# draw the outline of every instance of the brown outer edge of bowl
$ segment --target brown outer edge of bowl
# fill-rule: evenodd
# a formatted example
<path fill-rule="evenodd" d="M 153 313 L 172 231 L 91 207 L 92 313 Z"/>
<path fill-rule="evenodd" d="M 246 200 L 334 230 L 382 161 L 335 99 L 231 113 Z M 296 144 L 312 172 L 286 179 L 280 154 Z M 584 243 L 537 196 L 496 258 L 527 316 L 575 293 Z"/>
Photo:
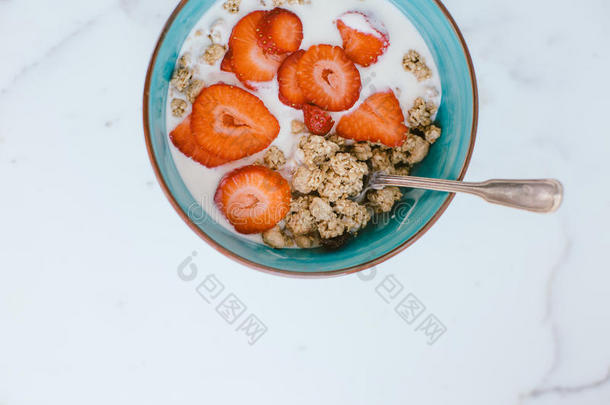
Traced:
<path fill-rule="evenodd" d="M 176 201 L 164 180 L 154 155 L 150 134 L 150 129 L 148 120 L 149 90 L 153 70 L 160 47 L 170 27 L 178 14 L 189 0 L 181 0 L 167 21 L 161 33 L 150 61 L 146 77 L 143 98 L 143 119 L 145 140 L 149 157 L 157 179 L 170 203 L 186 224 L 198 235 L 216 250 L 233 260 L 243 265 L 253 269 L 272 274 L 295 278 L 325 278 L 351 274 L 368 269 L 380 264 L 402 252 L 418 240 L 437 222 L 453 200 L 455 194 L 449 194 L 444 203 L 429 221 L 413 236 L 391 251 L 374 260 L 352 267 L 326 272 L 302 272 L 282 270 L 250 261 L 222 247 L 192 222 Z M 479 103 L 477 82 L 474 67 L 471 56 L 464 38 L 454 19 L 440 0 L 433 0 L 446 17 L 460 40 L 469 68 L 471 79 L 474 103 L 473 108 L 473 121 L 469 149 L 458 179 L 463 180 L 470 163 L 475 144 L 478 124 Z"/>

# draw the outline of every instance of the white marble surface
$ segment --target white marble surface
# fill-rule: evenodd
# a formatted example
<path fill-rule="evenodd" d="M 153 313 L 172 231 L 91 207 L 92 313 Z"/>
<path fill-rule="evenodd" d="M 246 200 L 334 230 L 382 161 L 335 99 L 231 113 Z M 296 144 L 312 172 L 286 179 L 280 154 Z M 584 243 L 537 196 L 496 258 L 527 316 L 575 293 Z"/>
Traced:
<path fill-rule="evenodd" d="M 610 3 L 606 0 L 446 0 L 470 44 L 479 79 L 481 98 L 479 137 L 468 178 L 474 180 L 496 177 L 558 177 L 566 184 L 566 203 L 557 215 L 539 216 L 488 205 L 468 196 L 459 196 L 440 221 L 416 246 L 379 267 L 372 282 L 353 276 L 327 280 L 305 281 L 274 277 L 242 268 L 206 246 L 179 220 L 156 183 L 146 154 L 141 127 L 141 95 L 148 59 L 162 25 L 176 3 L 168 0 L 0 0 L 0 204 L 0 404 L 240 404 L 469 404 L 599 405 L 610 403 L 610 279 L 607 255 L 610 247 L 610 192 L 605 168 L 610 150 L 610 131 L 605 127 L 610 95 Z M 215 302 L 234 292 L 249 308 L 232 327 L 196 293 L 197 285 L 211 272 L 227 287 Z M 392 308 L 410 291 L 426 305 L 426 313 L 409 327 Z M 269 327 L 253 347 L 236 328 L 252 312 Z M 416 327 L 429 314 L 435 314 L 448 330 L 432 346 Z M 391 274 L 405 289 L 390 305 L 376 293 L 376 286 Z M 185 282 L 177 276 L 177 266 L 196 250 L 197 281 Z"/>

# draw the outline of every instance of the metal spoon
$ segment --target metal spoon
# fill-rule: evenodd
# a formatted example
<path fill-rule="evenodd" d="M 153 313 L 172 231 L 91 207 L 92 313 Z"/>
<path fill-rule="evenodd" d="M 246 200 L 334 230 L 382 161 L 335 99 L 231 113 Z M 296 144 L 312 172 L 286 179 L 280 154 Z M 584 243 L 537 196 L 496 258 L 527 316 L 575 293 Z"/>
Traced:
<path fill-rule="evenodd" d="M 491 203 L 538 213 L 550 213 L 556 211 L 561 205 L 563 198 L 563 186 L 558 180 L 552 179 L 528 180 L 491 180 L 475 183 L 407 176 L 389 175 L 382 172 L 377 172 L 370 175 L 362 192 L 353 200 L 358 201 L 363 201 L 368 191 L 372 189 L 381 189 L 386 186 L 406 187 L 455 193 L 461 192 L 476 195 Z"/>

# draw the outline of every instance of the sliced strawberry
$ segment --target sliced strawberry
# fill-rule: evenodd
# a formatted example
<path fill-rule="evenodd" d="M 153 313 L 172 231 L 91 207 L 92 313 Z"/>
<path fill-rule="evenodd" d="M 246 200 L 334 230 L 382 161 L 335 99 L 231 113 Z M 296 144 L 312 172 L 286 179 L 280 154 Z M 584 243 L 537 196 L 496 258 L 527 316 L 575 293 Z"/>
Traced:
<path fill-rule="evenodd" d="M 233 66 L 233 54 L 232 49 L 229 48 L 225 54 L 221 63 L 220 70 L 230 73 L 234 73 Z M 248 89 L 253 91 L 257 91 L 256 83 L 251 81 L 241 80 L 241 83 Z"/>
<path fill-rule="evenodd" d="M 324 136 L 330 132 L 335 123 L 329 113 L 325 111 L 314 105 L 307 104 L 303 106 L 304 118 L 304 122 L 307 127 L 312 134 Z"/>
<path fill-rule="evenodd" d="M 291 194 L 289 183 L 278 173 L 263 166 L 254 165 L 239 168 L 226 175 L 221 181 L 215 193 L 215 204 L 239 233 L 248 234 L 260 233 L 269 230 L 285 217 L 290 208 Z"/>
<path fill-rule="evenodd" d="M 232 73 L 233 73 L 232 62 L 232 50 L 228 49 L 223 58 L 220 67 L 221 71 Z"/>
<path fill-rule="evenodd" d="M 298 83 L 297 74 L 298 63 L 305 51 L 299 50 L 286 58 L 282 64 L 278 71 L 279 95 L 280 101 L 285 104 L 296 109 L 301 109 L 302 107 L 307 101 Z"/>
<path fill-rule="evenodd" d="M 291 11 L 281 8 L 276 8 L 266 13 L 260 22 L 258 28 L 258 44 L 266 53 L 275 54 L 280 54 L 294 52 L 299 49 L 303 38 L 303 26 L 299 17 Z"/>
<path fill-rule="evenodd" d="M 265 11 L 254 11 L 241 19 L 233 29 L 229 42 L 229 46 L 232 51 L 232 69 L 240 81 L 246 82 L 250 81 L 257 82 L 262 82 L 269 81 L 273 79 L 284 58 L 280 55 L 265 54 L 262 48 L 258 46 L 258 39 L 257 30 L 258 25 L 266 13 Z"/>
<path fill-rule="evenodd" d="M 387 33 L 383 27 L 376 28 L 369 17 L 359 12 L 349 12 L 342 15 L 336 22 L 337 27 L 343 40 L 343 47 L 348 57 L 353 61 L 363 66 L 367 67 L 377 62 L 378 58 L 385 52 L 389 45 L 389 38 Z"/>
<path fill-rule="evenodd" d="M 355 104 L 359 97 L 361 86 L 361 80 L 359 72 L 355 65 L 346 55 L 342 48 L 329 45 L 317 45 L 309 48 L 299 61 L 297 76 L 299 85 L 308 101 L 327 111 L 341 111 L 349 109 Z"/>
<path fill-rule="evenodd" d="M 392 91 L 388 90 L 387 92 L 376 93 L 365 100 L 361 106 L 356 110 L 342 117 L 336 129 L 337 133 L 342 137 L 360 141 L 380 142 L 389 147 L 396 147 L 402 145 L 406 139 L 408 128 L 404 124 L 404 116 L 398 100 Z"/>
<path fill-rule="evenodd" d="M 182 153 L 203 165 L 209 168 L 220 166 L 230 161 L 223 159 L 208 152 L 199 145 L 196 140 L 191 131 L 191 116 L 188 116 L 185 120 L 174 129 L 170 134 L 170 138 L 172 142 Z"/>
<path fill-rule="evenodd" d="M 257 97 L 240 88 L 220 83 L 209 87 L 201 92 L 193 106 L 191 129 L 200 146 L 210 153 L 224 159 L 233 161 L 256 153 L 266 148 L 279 134 L 280 127 L 277 120 Z"/>

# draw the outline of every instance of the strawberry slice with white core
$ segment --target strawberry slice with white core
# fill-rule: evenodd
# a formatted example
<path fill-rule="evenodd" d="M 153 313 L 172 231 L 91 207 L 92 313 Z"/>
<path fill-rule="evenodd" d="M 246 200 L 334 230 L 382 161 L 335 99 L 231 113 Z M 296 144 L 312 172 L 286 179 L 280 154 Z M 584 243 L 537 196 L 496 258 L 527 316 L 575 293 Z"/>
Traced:
<path fill-rule="evenodd" d="M 359 98 L 361 87 L 360 73 L 354 64 L 346 55 L 342 48 L 323 44 L 310 47 L 301 58 L 298 63 L 297 74 L 298 83 L 308 101 L 327 111 L 343 111 L 352 107 Z"/>
<path fill-rule="evenodd" d="M 240 81 L 262 82 L 271 81 L 275 76 L 277 71 L 285 57 L 280 55 L 266 54 L 262 48 L 258 45 L 258 28 L 259 24 L 265 15 L 266 11 L 254 11 L 241 19 L 233 29 L 229 43 L 229 47 L 232 51 L 231 57 L 232 65 L 232 70 Z"/>
<path fill-rule="evenodd" d="M 232 161 L 257 153 L 268 147 L 274 139 L 278 136 L 280 128 L 278 121 L 269 111 L 260 99 L 246 91 L 237 87 L 220 83 L 204 89 L 197 98 L 193 106 L 191 129 L 199 145 L 213 155 Z"/>
<path fill-rule="evenodd" d="M 268 168 L 261 166 L 247 166 L 237 169 L 225 176 L 221 181 L 215 194 L 215 204 L 233 226 L 237 232 L 245 234 L 252 234 L 264 232 L 272 228 L 285 217 L 290 208 L 291 192 L 289 182 L 278 173 Z"/>

